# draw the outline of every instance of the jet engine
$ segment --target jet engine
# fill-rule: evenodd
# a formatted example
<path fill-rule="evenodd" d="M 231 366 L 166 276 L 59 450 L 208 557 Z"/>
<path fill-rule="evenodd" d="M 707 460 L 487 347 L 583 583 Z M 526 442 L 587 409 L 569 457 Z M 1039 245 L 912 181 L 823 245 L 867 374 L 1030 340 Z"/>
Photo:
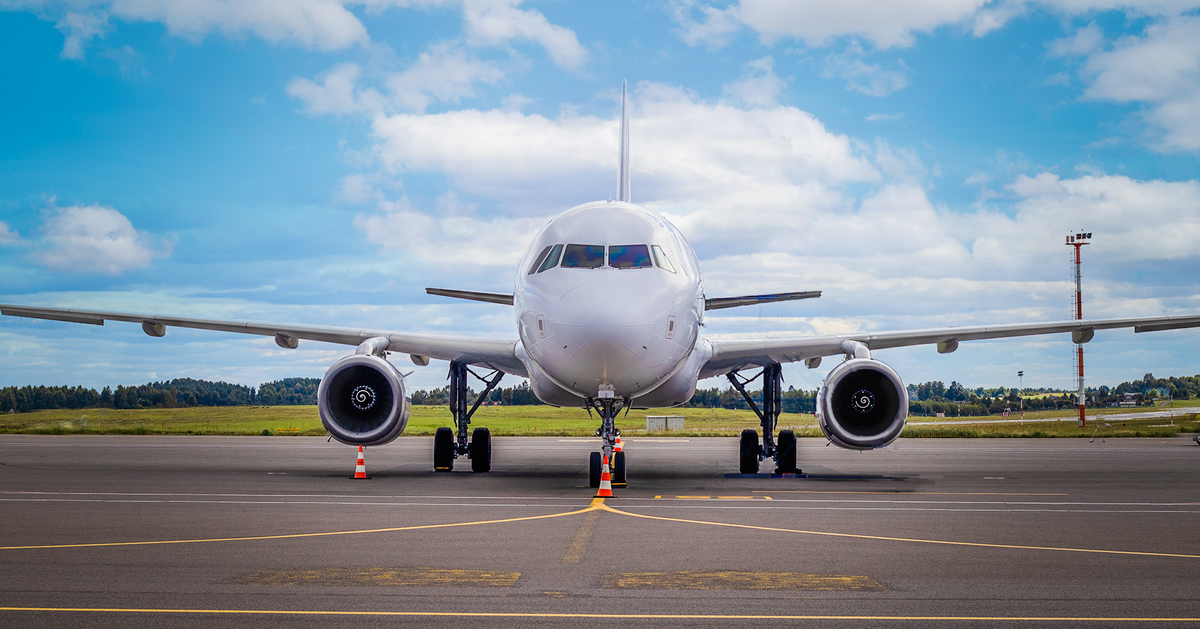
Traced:
<path fill-rule="evenodd" d="M 905 386 L 896 372 L 883 362 L 869 358 L 855 358 L 846 361 L 831 370 L 818 391 L 816 402 L 816 413 L 821 430 L 831 442 L 843 448 L 863 450 L 886 446 L 895 440 L 904 428 L 908 411 L 908 396 Z"/>
<path fill-rule="evenodd" d="M 406 390 L 403 377 L 392 364 L 379 356 L 368 354 L 356 354 L 341 359 L 332 365 L 321 380 L 318 391 L 318 408 L 323 425 L 333 438 L 345 444 L 370 446 L 388 443 L 400 435 L 406 427 L 410 413 L 411 400 Z"/>

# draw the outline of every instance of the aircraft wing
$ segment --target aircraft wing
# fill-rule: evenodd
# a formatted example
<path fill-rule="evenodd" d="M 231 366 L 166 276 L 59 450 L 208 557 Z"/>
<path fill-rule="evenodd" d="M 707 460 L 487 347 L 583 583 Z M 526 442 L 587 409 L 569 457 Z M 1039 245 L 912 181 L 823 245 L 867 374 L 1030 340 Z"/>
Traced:
<path fill-rule="evenodd" d="M 167 327 L 179 327 L 277 337 L 275 341 L 283 347 L 294 347 L 300 339 L 355 346 L 370 338 L 385 337 L 390 341 L 387 350 L 416 356 L 483 366 L 526 377 L 525 366 L 515 355 L 516 340 L 490 339 L 416 334 L 338 327 L 207 319 L 85 310 L 9 305 L 0 304 L 0 314 L 12 316 L 98 325 L 103 325 L 106 320 L 139 323 L 150 336 L 164 336 Z"/>
<path fill-rule="evenodd" d="M 1124 328 L 1133 328 L 1135 333 L 1200 327 L 1200 314 L 1186 316 L 1067 321 L 936 328 L 918 330 L 822 336 L 744 340 L 709 339 L 713 354 L 701 372 L 701 377 L 715 376 L 736 369 L 773 362 L 794 362 L 847 353 L 842 344 L 847 341 L 860 342 L 872 350 L 921 345 L 937 344 L 939 353 L 953 352 L 961 341 L 992 339 L 1064 333 L 1071 333 L 1073 342 L 1088 342 L 1096 330 Z"/>

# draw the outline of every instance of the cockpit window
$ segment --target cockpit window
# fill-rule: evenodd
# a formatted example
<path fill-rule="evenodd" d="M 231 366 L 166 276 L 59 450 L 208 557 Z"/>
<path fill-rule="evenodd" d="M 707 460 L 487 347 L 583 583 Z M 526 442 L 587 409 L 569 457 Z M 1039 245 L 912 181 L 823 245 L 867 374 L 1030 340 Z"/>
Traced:
<path fill-rule="evenodd" d="M 537 269 L 538 273 L 545 271 L 556 266 L 559 261 L 563 246 L 561 244 L 553 246 L 553 247 L 549 254 Z"/>
<path fill-rule="evenodd" d="M 652 248 L 653 253 L 656 264 L 661 268 L 672 273 L 677 273 L 669 258 L 663 248 L 657 245 L 653 245 Z"/>
<path fill-rule="evenodd" d="M 647 245 L 636 244 L 633 245 L 609 246 L 608 250 L 609 258 L 609 266 L 615 268 L 622 269 L 651 267 L 652 264 Z"/>
<path fill-rule="evenodd" d="M 563 267 L 582 268 L 601 268 L 604 264 L 604 246 L 594 245 L 569 244 L 565 247 L 562 264 Z"/>
<path fill-rule="evenodd" d="M 551 249 L 551 246 L 546 246 L 540 253 L 528 270 L 527 275 L 532 275 L 537 271 Z"/>

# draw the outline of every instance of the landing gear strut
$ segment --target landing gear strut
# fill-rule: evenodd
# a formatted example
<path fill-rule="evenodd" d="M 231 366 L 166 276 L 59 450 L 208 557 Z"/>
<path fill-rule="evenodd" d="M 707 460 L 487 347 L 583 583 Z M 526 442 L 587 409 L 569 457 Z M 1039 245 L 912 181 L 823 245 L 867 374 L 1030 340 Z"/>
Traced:
<path fill-rule="evenodd" d="M 456 430 L 447 427 L 437 428 L 434 441 L 434 471 L 447 472 L 453 470 L 453 460 L 463 455 L 470 459 L 473 472 L 489 472 L 491 454 L 490 433 L 487 428 L 476 428 L 468 442 L 468 431 L 472 415 L 505 375 L 502 371 L 496 370 L 484 377 L 477 374 L 464 363 L 451 362 L 449 376 L 450 382 L 448 394 L 449 404 Z M 468 408 L 468 375 L 473 376 L 485 384 L 485 388 Z"/>
<path fill-rule="evenodd" d="M 765 366 L 759 374 L 745 379 L 736 371 L 727 374 L 728 379 L 760 419 L 762 430 L 762 442 L 760 446 L 757 432 L 749 428 L 742 432 L 739 444 L 739 471 L 744 474 L 758 474 L 760 461 L 771 458 L 776 462 L 776 473 L 799 473 L 796 460 L 796 438 L 793 430 L 780 431 L 778 443 L 772 437 L 782 410 L 781 397 L 782 373 L 781 364 L 772 362 Z M 763 380 L 763 402 L 761 410 L 744 387 L 761 376 Z"/>
<path fill-rule="evenodd" d="M 622 488 L 626 483 L 625 452 L 614 452 L 617 437 L 620 433 L 615 426 L 615 418 L 623 408 L 628 414 L 631 398 L 617 398 L 611 389 L 601 388 L 597 396 L 587 399 L 589 414 L 594 408 L 600 416 L 602 426 L 595 432 L 602 440 L 602 452 L 591 452 L 589 467 L 589 487 L 596 488 L 600 486 L 602 457 L 608 457 L 612 474 L 612 485 Z"/>

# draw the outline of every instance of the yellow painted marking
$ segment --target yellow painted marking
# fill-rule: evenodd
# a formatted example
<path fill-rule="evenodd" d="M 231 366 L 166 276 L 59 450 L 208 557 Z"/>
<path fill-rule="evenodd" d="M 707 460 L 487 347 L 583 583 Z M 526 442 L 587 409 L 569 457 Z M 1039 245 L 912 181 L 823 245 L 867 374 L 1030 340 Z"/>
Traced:
<path fill-rule="evenodd" d="M 1067 496 L 1067 493 L 1011 493 L 989 492 L 918 492 L 896 491 L 816 491 L 794 490 L 770 490 L 770 493 L 822 494 L 876 494 L 899 495 L 953 495 L 976 496 Z M 766 493 L 766 490 L 751 490 L 755 493 Z"/>
<path fill-rule="evenodd" d="M 637 518 L 744 529 L 820 536 L 887 541 L 962 546 L 1007 549 L 1034 550 L 1086 553 L 1200 559 L 1200 555 L 1188 554 L 1073 548 L 1002 544 L 909 538 L 791 529 L 740 524 L 703 521 L 647 515 L 622 511 L 606 505 L 600 505 L 604 510 Z"/>
<path fill-rule="evenodd" d="M 613 574 L 605 576 L 604 587 L 612 589 L 716 590 L 783 590 L 806 591 L 882 591 L 886 588 L 866 576 L 826 575 L 786 572 L 742 571 L 680 571 Z"/>
<path fill-rule="evenodd" d="M 152 545 L 186 544 L 199 543 L 289 539 L 349 535 L 447 528 L 518 522 L 564 517 L 589 512 L 603 507 L 603 500 L 593 500 L 592 504 L 586 508 L 564 513 L 459 523 L 452 523 L 371 529 L 309 533 L 221 538 L 209 538 L 193 539 L 70 544 L 17 546 L 0 547 L 1 550 L 72 548 Z"/>
<path fill-rule="evenodd" d="M 568 613 L 502 612 L 453 612 L 297 610 L 192 609 L 150 608 L 76 608 L 54 607 L 0 607 L 0 611 L 35 612 L 80 612 L 103 613 L 158 614 L 252 615 L 404 617 L 558 618 L 604 619 L 697 620 L 713 619 L 718 620 L 838 620 L 947 621 L 1080 622 L 1200 622 L 1200 617 L 1085 617 L 1055 616 L 938 616 L 858 615 L 774 615 L 670 614 Z"/>
<path fill-rule="evenodd" d="M 580 563 L 582 559 L 587 546 L 591 539 L 601 514 L 600 509 L 596 508 L 590 513 L 588 513 L 577 534 L 573 542 L 569 548 L 563 559 L 563 563 Z"/>
<path fill-rule="evenodd" d="M 234 580 L 235 585 L 270 585 L 293 586 L 305 585 L 328 586 L 354 586 L 477 587 L 513 587 L 521 573 L 513 572 L 418 567 L 396 568 L 363 567 L 359 568 L 329 568 L 310 570 L 285 570 L 256 572 Z"/>

